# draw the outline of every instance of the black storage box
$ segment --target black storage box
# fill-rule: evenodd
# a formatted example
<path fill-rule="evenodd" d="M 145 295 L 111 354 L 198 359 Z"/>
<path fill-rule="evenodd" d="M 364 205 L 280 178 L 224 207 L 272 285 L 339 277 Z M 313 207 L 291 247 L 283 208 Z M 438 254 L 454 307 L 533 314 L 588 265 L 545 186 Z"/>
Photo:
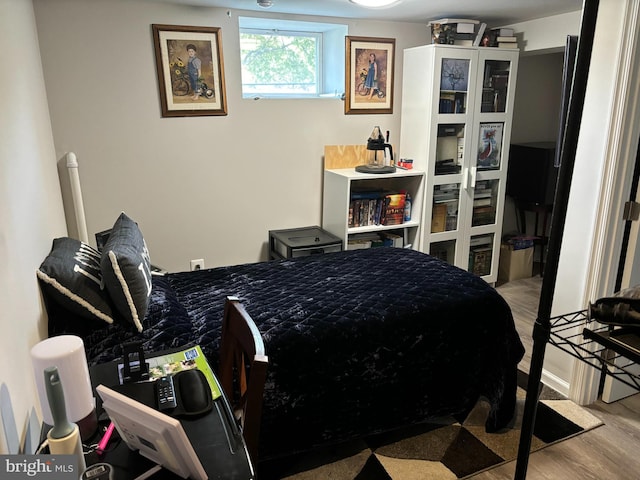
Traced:
<path fill-rule="evenodd" d="M 319 254 L 337 252 L 342 250 L 342 240 L 334 235 L 322 229 L 318 226 L 305 227 L 281 230 L 273 230 L 269 231 L 269 251 L 271 259 L 289 258 Z"/>

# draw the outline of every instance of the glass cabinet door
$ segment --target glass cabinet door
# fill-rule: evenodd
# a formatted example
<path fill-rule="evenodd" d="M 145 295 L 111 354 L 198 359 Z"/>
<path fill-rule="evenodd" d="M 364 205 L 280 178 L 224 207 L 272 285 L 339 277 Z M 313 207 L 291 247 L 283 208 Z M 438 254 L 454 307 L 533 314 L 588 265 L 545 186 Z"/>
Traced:
<path fill-rule="evenodd" d="M 431 229 L 431 233 L 437 233 L 449 231 L 453 231 L 458 229 L 459 208 L 460 200 L 460 183 L 449 183 L 451 184 L 434 185 L 432 212 Z"/>
<path fill-rule="evenodd" d="M 439 124 L 437 130 L 436 148 L 435 169 L 435 175 L 442 175 L 457 174 L 461 172 L 464 158 L 465 124 Z"/>
<path fill-rule="evenodd" d="M 498 203 L 499 185 L 499 180 L 496 179 L 492 180 L 481 180 L 476 182 L 473 195 L 472 220 L 472 226 L 493 225 L 496 221 L 496 211 Z"/>
<path fill-rule="evenodd" d="M 430 248 L 429 254 L 446 262 L 451 265 L 455 265 L 456 257 L 456 240 L 448 240 L 447 241 L 443 241 L 431 243 Z"/>
<path fill-rule="evenodd" d="M 469 260 L 468 271 L 469 271 L 479 276 L 486 276 L 492 274 L 491 269 L 493 252 L 494 240 L 495 235 L 492 233 L 487 234 L 472 236 L 470 240 Z"/>
<path fill-rule="evenodd" d="M 442 58 L 440 82 L 440 92 L 439 113 L 465 113 L 467 109 L 470 61 L 469 59 L 449 58 Z"/>
<path fill-rule="evenodd" d="M 492 112 L 505 112 L 507 101 L 511 66 L 511 62 L 507 60 L 486 60 L 484 64 L 481 109 L 481 113 Z"/>

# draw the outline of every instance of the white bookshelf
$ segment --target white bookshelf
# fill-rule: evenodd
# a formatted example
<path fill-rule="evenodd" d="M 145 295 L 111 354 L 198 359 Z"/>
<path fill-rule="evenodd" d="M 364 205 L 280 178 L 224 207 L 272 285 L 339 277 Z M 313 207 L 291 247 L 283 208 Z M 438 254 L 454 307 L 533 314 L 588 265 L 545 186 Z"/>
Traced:
<path fill-rule="evenodd" d="M 421 250 L 444 259 L 450 264 L 472 271 L 493 284 L 497 279 L 513 108 L 519 51 L 508 49 L 438 45 L 428 45 L 404 50 L 403 95 L 401 117 L 400 153 L 403 158 L 411 158 L 415 167 L 425 171 L 425 188 L 422 209 Z"/>
<path fill-rule="evenodd" d="M 419 170 L 406 170 L 396 169 L 396 173 L 376 174 L 359 173 L 354 168 L 340 168 L 324 170 L 323 208 L 322 221 L 323 228 L 342 239 L 346 249 L 350 237 L 359 233 L 380 232 L 399 232 L 404 238 L 405 246 L 409 245 L 415 249 L 419 248 L 422 213 L 424 177 L 424 172 Z M 410 194 L 412 201 L 412 209 L 411 220 L 399 225 L 370 225 L 354 227 L 349 227 L 349 209 L 352 191 L 377 190 L 396 193 L 404 190 Z"/>

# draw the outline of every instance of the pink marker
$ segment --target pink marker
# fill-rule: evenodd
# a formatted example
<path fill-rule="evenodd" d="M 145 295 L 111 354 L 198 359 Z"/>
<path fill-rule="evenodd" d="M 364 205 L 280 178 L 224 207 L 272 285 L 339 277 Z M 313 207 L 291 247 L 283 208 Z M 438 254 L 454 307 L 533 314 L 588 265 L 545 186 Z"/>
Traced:
<path fill-rule="evenodd" d="M 102 455 L 112 435 L 115 426 L 116 425 L 112 422 L 111 421 L 104 435 L 100 441 L 97 447 L 96 452 L 100 455 Z"/>

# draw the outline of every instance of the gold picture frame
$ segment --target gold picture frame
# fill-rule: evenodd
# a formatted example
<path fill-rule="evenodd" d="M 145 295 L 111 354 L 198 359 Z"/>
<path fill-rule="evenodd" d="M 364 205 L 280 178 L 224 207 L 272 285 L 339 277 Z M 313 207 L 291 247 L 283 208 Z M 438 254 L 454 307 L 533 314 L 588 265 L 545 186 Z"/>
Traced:
<path fill-rule="evenodd" d="M 345 91 L 345 114 L 393 114 L 394 73 L 395 38 L 385 38 L 346 36 L 345 73 L 346 80 Z"/>
<path fill-rule="evenodd" d="M 163 117 L 204 116 L 227 115 L 227 106 L 221 36 L 221 29 L 217 27 L 180 26 L 153 24 L 152 28 L 155 48 L 156 64 Z"/>

